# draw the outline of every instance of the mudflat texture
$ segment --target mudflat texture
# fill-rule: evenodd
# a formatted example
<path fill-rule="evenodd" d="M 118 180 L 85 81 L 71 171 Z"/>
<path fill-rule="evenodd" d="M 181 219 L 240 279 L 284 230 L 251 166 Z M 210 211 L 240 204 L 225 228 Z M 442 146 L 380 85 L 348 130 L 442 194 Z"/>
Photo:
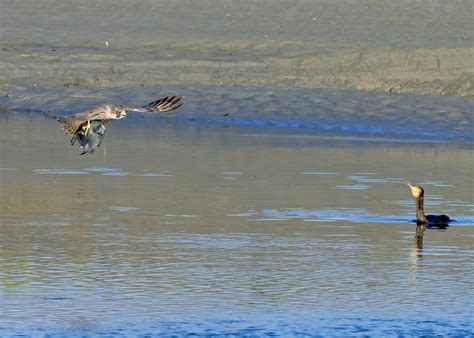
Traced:
<path fill-rule="evenodd" d="M 13 1 L 1 0 L 0 5 L 0 94 L 4 95 L 34 87 L 55 87 L 89 86 L 100 88 L 163 84 L 190 84 L 289 87 L 348 89 L 439 94 L 459 96 L 474 96 L 474 19 L 472 1 L 322 1 L 163 1 L 140 0 L 136 1 L 38 0 Z"/>

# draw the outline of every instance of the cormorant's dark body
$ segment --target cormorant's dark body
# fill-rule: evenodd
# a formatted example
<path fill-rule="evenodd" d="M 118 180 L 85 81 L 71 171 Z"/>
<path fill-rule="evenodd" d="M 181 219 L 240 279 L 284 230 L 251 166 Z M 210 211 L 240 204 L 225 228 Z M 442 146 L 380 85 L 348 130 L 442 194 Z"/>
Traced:
<path fill-rule="evenodd" d="M 449 216 L 442 214 L 444 215 L 426 215 L 426 220 L 427 218 L 428 225 L 433 225 L 437 224 L 444 225 L 448 225 L 448 224 L 451 220 L 449 217 Z"/>
<path fill-rule="evenodd" d="M 74 145 L 77 139 L 80 146 L 83 151 L 80 155 L 88 153 L 92 154 L 96 149 L 100 146 L 104 139 L 106 130 L 105 125 L 102 121 L 96 120 L 90 122 L 90 128 L 87 129 L 83 126 L 77 130 L 71 139 L 71 145 Z"/>

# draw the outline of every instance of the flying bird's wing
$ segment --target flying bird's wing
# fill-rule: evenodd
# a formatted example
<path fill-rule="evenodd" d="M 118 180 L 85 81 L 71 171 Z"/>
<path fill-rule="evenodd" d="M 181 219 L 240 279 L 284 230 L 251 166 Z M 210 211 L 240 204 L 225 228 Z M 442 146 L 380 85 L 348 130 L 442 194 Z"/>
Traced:
<path fill-rule="evenodd" d="M 159 100 L 151 102 L 138 108 L 130 108 L 129 110 L 131 111 L 148 113 L 163 112 L 168 112 L 176 109 L 182 106 L 183 103 L 182 98 L 176 95 L 171 96 L 167 96 L 159 99 Z"/>

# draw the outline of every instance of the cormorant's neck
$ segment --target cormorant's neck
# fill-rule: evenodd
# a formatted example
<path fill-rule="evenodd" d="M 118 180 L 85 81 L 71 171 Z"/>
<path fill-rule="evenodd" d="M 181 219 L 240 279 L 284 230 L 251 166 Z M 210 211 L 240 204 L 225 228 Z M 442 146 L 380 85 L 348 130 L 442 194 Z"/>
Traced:
<path fill-rule="evenodd" d="M 427 220 L 424 211 L 423 203 L 424 201 L 424 197 L 422 196 L 418 196 L 420 197 L 416 198 L 416 214 L 417 224 L 423 224 L 427 223 Z"/>

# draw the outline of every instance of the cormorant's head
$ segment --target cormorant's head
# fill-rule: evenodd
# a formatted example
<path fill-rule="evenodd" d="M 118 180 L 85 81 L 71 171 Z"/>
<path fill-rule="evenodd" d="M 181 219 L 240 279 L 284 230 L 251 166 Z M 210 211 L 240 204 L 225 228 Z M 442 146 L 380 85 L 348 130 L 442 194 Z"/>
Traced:
<path fill-rule="evenodd" d="M 414 198 L 418 198 L 424 195 L 424 191 L 422 187 L 418 185 L 414 185 L 414 186 L 408 183 L 408 185 Z"/>

